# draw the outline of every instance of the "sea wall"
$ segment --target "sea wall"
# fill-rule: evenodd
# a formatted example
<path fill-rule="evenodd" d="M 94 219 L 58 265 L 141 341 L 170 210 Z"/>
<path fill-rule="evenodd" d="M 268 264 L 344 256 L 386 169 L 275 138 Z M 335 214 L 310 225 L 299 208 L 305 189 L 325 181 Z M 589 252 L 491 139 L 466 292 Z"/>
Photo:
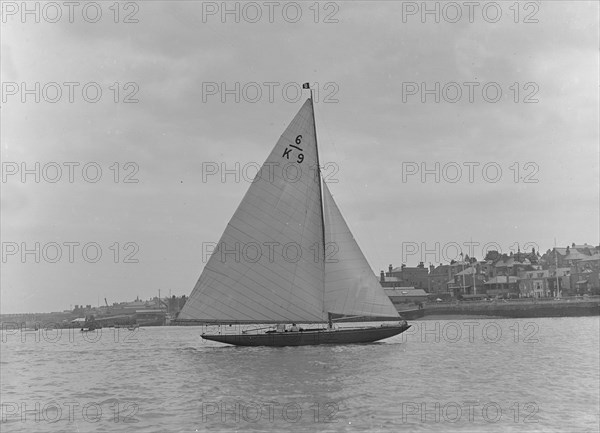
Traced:
<path fill-rule="evenodd" d="M 549 300 L 545 301 L 535 300 L 504 301 L 500 300 L 491 302 L 463 302 L 432 304 L 425 305 L 425 316 L 432 315 L 466 315 L 489 316 L 516 318 L 559 317 L 572 317 L 600 315 L 600 302 L 598 299 L 588 300 Z"/>

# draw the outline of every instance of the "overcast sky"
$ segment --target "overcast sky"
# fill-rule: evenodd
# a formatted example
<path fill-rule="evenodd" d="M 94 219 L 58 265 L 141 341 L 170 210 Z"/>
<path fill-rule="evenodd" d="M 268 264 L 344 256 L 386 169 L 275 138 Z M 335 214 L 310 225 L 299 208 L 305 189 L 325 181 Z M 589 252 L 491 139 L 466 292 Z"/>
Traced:
<path fill-rule="evenodd" d="M 421 15 L 421 2 L 360 2 L 300 3 L 301 17 L 295 5 L 281 2 L 271 11 L 263 2 L 240 8 L 240 15 L 221 16 L 221 2 L 152 2 L 122 3 L 117 15 L 112 1 L 74 10 L 69 23 L 69 8 L 40 7 L 39 24 L 34 14 L 22 15 L 21 2 L 4 2 L 2 18 L 2 234 L 1 313 L 58 311 L 80 304 L 111 302 L 171 294 L 189 294 L 203 268 L 203 243 L 217 241 L 249 185 L 248 181 L 305 100 L 295 97 L 298 83 L 318 83 L 315 109 L 321 159 L 332 193 L 376 274 L 388 265 L 447 262 L 459 254 L 453 246 L 473 242 L 475 258 L 482 259 L 484 245 L 498 244 L 504 253 L 537 245 L 542 249 L 583 242 L 599 244 L 598 2 L 584 2 L 498 3 L 499 8 L 481 3 L 471 11 L 433 2 L 427 6 L 440 11 L 438 24 L 434 14 Z M 236 162 L 246 169 L 237 183 L 234 176 L 207 175 L 206 167 L 235 169 Z M 40 254 L 22 254 L 23 247 L 34 251 L 38 242 Z M 62 167 L 62 178 L 57 179 L 56 165 Z M 23 180 L 22 168 L 33 170 Z M 103 255 L 92 263 L 98 247 Z M 98 166 L 103 172 L 94 183 Z M 422 179 L 422 167 L 431 171 Z M 40 164 L 36 183 L 35 162 Z"/>

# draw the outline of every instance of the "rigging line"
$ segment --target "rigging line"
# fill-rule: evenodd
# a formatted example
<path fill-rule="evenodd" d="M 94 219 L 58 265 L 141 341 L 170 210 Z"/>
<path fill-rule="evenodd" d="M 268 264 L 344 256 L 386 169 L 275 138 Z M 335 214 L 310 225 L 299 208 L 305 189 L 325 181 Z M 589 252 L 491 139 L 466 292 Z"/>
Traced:
<path fill-rule="evenodd" d="M 310 207 L 311 199 L 310 193 L 312 185 L 311 183 L 312 179 L 308 179 L 308 181 L 305 187 L 304 194 L 305 198 L 304 203 L 304 209 L 305 209 L 303 222 L 302 223 L 301 238 L 304 242 L 305 238 L 305 234 L 308 220 L 310 219 L 309 211 Z M 290 289 L 294 289 L 294 286 L 299 287 L 296 282 L 299 277 L 297 272 L 299 265 L 299 261 L 295 262 L 293 277 L 290 283 Z M 310 119 L 303 116 L 302 119 L 305 122 L 299 124 L 300 129 L 306 129 L 307 123 L 310 123 Z M 318 165 L 318 151 L 316 141 L 316 130 L 312 129 L 315 135 L 315 151 L 317 163 Z M 289 300 L 287 305 L 291 305 L 292 300 Z M 314 110 L 313 112 L 313 126 L 314 128 Z M 298 147 L 291 145 L 289 146 L 299 149 Z M 312 105 L 312 99 L 311 102 Z"/>
<path fill-rule="evenodd" d="M 314 101 L 313 89 L 310 89 L 312 114 L 313 120 L 313 127 L 315 144 L 317 168 L 317 179 L 319 186 L 319 200 L 322 229 L 322 233 L 321 238 L 323 247 L 322 251 L 323 255 L 322 260 L 323 264 L 322 269 L 323 269 L 322 276 L 322 307 L 323 313 L 326 313 L 325 308 L 325 278 L 326 274 L 325 267 L 325 229 L 324 214 L 323 191 L 320 161 L 316 128 L 315 110 Z"/>

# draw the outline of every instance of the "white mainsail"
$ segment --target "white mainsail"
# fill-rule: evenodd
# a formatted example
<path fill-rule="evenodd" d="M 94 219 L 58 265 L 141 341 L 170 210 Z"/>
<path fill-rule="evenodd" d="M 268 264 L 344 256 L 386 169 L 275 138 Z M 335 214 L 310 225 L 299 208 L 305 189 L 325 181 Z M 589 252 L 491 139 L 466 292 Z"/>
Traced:
<path fill-rule="evenodd" d="M 398 317 L 397 311 L 384 292 L 346 224 L 325 183 L 320 192 L 320 177 L 317 172 L 318 160 L 312 101 L 308 99 L 282 135 L 251 185 L 224 232 L 178 318 L 217 323 L 325 322 L 329 313 L 386 317 Z M 336 253 L 323 259 L 323 242 L 335 249 Z"/>
<path fill-rule="evenodd" d="M 323 242 L 322 211 L 318 179 L 316 174 L 317 156 L 312 102 L 308 99 L 280 138 L 231 219 L 178 318 L 217 322 L 244 322 L 264 323 L 294 321 L 301 322 L 326 320 L 327 315 L 323 310 L 324 262 L 314 258 Z"/>
<path fill-rule="evenodd" d="M 392 317 L 398 317 L 398 312 L 385 293 L 353 236 L 331 194 L 325 182 L 323 182 L 323 199 L 326 245 L 328 249 L 325 266 L 325 310 L 332 313 L 348 315 Z"/>

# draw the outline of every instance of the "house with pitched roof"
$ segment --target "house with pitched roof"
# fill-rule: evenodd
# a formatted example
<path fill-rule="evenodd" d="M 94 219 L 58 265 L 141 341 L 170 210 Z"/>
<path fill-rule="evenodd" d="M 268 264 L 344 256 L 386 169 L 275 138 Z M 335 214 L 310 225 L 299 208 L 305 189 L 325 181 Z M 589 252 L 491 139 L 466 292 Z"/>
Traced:
<path fill-rule="evenodd" d="M 551 293 L 548 284 L 549 270 L 545 270 L 540 268 L 521 272 L 518 281 L 520 297 L 529 298 L 538 298 L 549 297 Z"/>
<path fill-rule="evenodd" d="M 450 265 L 444 265 L 440 264 L 439 266 L 430 265 L 429 269 L 429 273 L 428 288 L 429 293 L 448 293 L 448 282 L 451 278 L 451 269 Z"/>
<path fill-rule="evenodd" d="M 489 279 L 485 282 L 486 289 L 488 296 L 495 296 L 503 298 L 519 297 L 519 286 L 518 284 L 519 278 L 515 276 L 506 275 L 504 276 L 496 276 Z"/>
<path fill-rule="evenodd" d="M 453 293 L 457 297 L 460 295 L 481 295 L 486 293 L 485 279 L 485 275 L 481 273 L 478 264 L 474 264 L 461 271 L 455 274 L 453 280 L 449 281 L 449 291 Z"/>
<path fill-rule="evenodd" d="M 600 254 L 596 254 L 580 260 L 571 265 L 571 291 L 575 294 L 579 295 L 588 294 L 600 294 Z"/>

